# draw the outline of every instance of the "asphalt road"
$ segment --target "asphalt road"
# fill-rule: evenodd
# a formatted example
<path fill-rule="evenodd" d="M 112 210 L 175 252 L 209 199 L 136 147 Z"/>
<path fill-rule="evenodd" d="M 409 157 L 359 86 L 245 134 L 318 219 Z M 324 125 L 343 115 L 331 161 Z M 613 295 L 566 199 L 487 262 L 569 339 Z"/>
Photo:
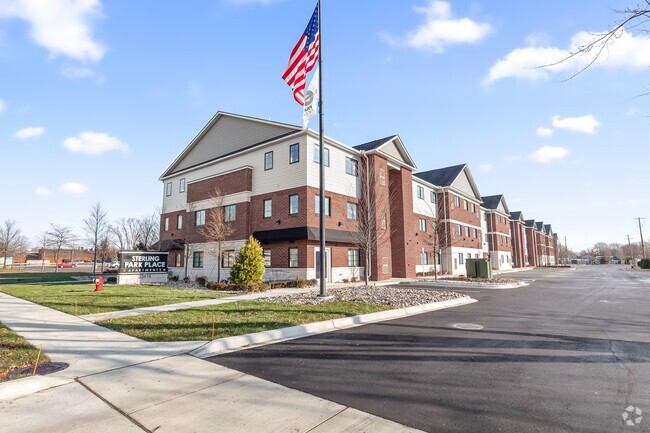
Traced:
<path fill-rule="evenodd" d="M 614 266 L 588 266 L 573 270 L 533 270 L 510 275 L 535 280 L 529 287 L 510 290 L 464 290 L 480 302 L 469 305 L 233 353 L 212 358 L 213 362 L 420 429 L 435 432 L 650 432 L 650 272 L 626 271 Z M 632 417 L 639 424 L 627 425 L 622 414 L 631 405 L 644 411 L 640 420 L 636 412 Z M 485 326 L 482 330 L 455 329 L 452 324 L 471 323 Z"/>

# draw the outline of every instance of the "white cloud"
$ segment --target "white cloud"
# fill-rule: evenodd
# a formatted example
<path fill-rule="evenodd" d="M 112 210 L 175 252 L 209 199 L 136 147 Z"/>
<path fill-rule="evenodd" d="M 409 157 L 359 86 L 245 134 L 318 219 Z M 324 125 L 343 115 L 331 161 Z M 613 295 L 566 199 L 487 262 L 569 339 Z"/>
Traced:
<path fill-rule="evenodd" d="M 38 196 L 42 197 L 46 197 L 50 195 L 50 190 L 44 187 L 39 186 L 35 189 L 34 193 Z"/>
<path fill-rule="evenodd" d="M 537 151 L 530 155 L 530 158 L 537 162 L 545 163 L 564 158 L 569 154 L 569 150 L 561 147 L 543 146 L 537 150 Z"/>
<path fill-rule="evenodd" d="M 38 137 L 44 134 L 45 129 L 41 127 L 27 127 L 16 131 L 13 135 L 14 138 L 23 139 Z"/>
<path fill-rule="evenodd" d="M 82 184 L 74 182 L 63 183 L 59 188 L 59 192 L 66 194 L 82 194 L 88 191 L 88 187 Z"/>
<path fill-rule="evenodd" d="M 4 112 L 5 110 L 6 106 L 4 101 L 0 99 L 0 113 Z"/>
<path fill-rule="evenodd" d="M 596 133 L 596 129 L 600 124 L 593 114 L 570 118 L 571 117 L 562 118 L 558 116 L 552 116 L 552 123 L 553 127 L 561 129 L 566 129 L 591 134 Z"/>
<path fill-rule="evenodd" d="M 85 131 L 74 137 L 70 137 L 63 141 L 63 145 L 72 152 L 77 153 L 81 153 L 89 155 L 97 155 L 102 154 L 108 151 L 117 150 L 127 154 L 130 150 L 129 147 L 125 144 L 121 142 L 118 138 L 112 137 L 104 133 L 98 133 L 90 131 Z"/>
<path fill-rule="evenodd" d="M 426 16 L 426 23 L 407 33 L 405 37 L 397 37 L 387 34 L 380 34 L 382 38 L 392 45 L 404 45 L 419 49 L 429 49 L 438 53 L 442 52 L 447 45 L 478 42 L 492 32 L 492 27 L 487 23 L 478 23 L 468 18 L 455 19 L 451 11 L 451 4 L 445 1 L 431 0 L 427 6 L 423 7 L 414 6 L 414 12 Z"/>
<path fill-rule="evenodd" d="M 87 67 L 77 67 L 67 64 L 62 66 L 60 72 L 65 78 L 72 79 L 94 78 L 100 84 L 104 82 L 104 78 L 103 74 L 99 73 L 91 68 Z"/>
<path fill-rule="evenodd" d="M 635 108 L 630 108 L 626 113 L 627 116 L 635 116 L 639 114 L 639 111 Z"/>
<path fill-rule="evenodd" d="M 485 173 L 492 171 L 493 167 L 491 164 L 483 164 L 478 166 L 478 170 Z"/>
<path fill-rule="evenodd" d="M 503 158 L 506 160 L 504 161 L 513 162 L 521 160 L 521 155 L 514 155 Z"/>
<path fill-rule="evenodd" d="M 536 134 L 541 137 L 548 137 L 552 135 L 554 131 L 553 129 L 543 127 L 539 127 L 536 131 Z"/>
<path fill-rule="evenodd" d="M 37 44 L 47 49 L 53 58 L 61 55 L 84 61 L 99 61 L 104 56 L 106 48 L 92 38 L 92 21 L 101 16 L 101 7 L 100 0 L 4 0 L 0 5 L 0 18 L 17 18 L 27 21 L 30 26 L 30 37 Z"/>
<path fill-rule="evenodd" d="M 595 38 L 594 33 L 583 31 L 573 35 L 568 48 L 562 48 L 538 45 L 515 49 L 499 60 L 491 68 L 483 83 L 490 84 L 500 79 L 511 77 L 527 79 L 532 81 L 549 78 L 551 74 L 566 72 L 566 78 L 579 71 L 590 63 L 599 51 L 597 46 L 588 52 L 562 61 L 579 48 L 593 42 Z M 646 34 L 634 35 L 623 30 L 613 42 L 606 46 L 592 67 L 640 69 L 650 67 L 650 37 Z M 526 42 L 537 44 L 538 40 L 529 37 Z"/>

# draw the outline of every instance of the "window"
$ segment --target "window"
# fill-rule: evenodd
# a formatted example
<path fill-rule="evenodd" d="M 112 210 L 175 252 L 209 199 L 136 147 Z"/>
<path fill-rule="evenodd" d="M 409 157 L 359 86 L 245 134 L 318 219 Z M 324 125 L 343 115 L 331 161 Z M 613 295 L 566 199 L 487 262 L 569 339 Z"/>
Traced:
<path fill-rule="evenodd" d="M 470 235 L 470 227 L 465 227 L 465 234 L 468 238 Z"/>
<path fill-rule="evenodd" d="M 420 218 L 419 221 L 419 230 L 422 232 L 426 232 L 426 219 Z"/>
<path fill-rule="evenodd" d="M 424 188 L 421 186 L 417 186 L 417 198 L 422 199 L 424 199 Z"/>
<path fill-rule="evenodd" d="M 460 206 L 460 197 L 456 196 L 455 199 L 455 205 L 458 209 Z"/>
<path fill-rule="evenodd" d="M 271 249 L 264 249 L 263 252 L 264 260 L 264 264 L 265 268 L 270 268 L 271 266 Z"/>
<path fill-rule="evenodd" d="M 358 176 L 358 161 L 355 160 L 350 158 L 346 158 L 346 173 L 354 176 Z"/>
<path fill-rule="evenodd" d="M 471 259 L 471 253 L 467 253 L 467 258 L 470 259 Z"/>
<path fill-rule="evenodd" d="M 350 220 L 357 220 L 357 204 L 348 202 L 347 205 L 347 218 Z"/>
<path fill-rule="evenodd" d="M 330 197 L 326 196 L 324 205 L 325 209 L 325 216 L 330 216 Z M 316 194 L 315 199 L 315 213 L 318 214 L 320 213 L 320 196 Z"/>
<path fill-rule="evenodd" d="M 198 228 L 198 226 L 203 226 L 205 225 L 206 211 L 204 210 L 200 210 L 195 212 L 195 224 Z"/>
<path fill-rule="evenodd" d="M 483 219 L 484 221 L 488 221 L 487 213 L 483 212 Z"/>
<path fill-rule="evenodd" d="M 327 167 L 331 166 L 330 165 L 330 158 L 329 149 L 325 147 L 323 151 L 324 155 L 324 160 L 323 165 Z M 314 146 L 314 162 L 316 163 L 320 163 L 320 147 L 317 143 Z"/>
<path fill-rule="evenodd" d="M 360 261 L 359 250 L 357 249 L 348 249 L 348 267 L 356 267 L 360 266 Z"/>
<path fill-rule="evenodd" d="M 460 265 L 463 265 L 464 263 L 464 258 L 463 253 L 458 253 L 458 260 Z"/>
<path fill-rule="evenodd" d="M 385 186 L 386 182 L 386 178 L 385 171 L 383 168 L 380 168 L 379 171 L 379 181 L 380 185 Z"/>
<path fill-rule="evenodd" d="M 290 164 L 296 163 L 299 162 L 299 144 L 298 143 L 290 145 Z"/>
<path fill-rule="evenodd" d="M 172 183 L 170 182 L 169 181 L 166 185 L 166 196 L 171 196 L 172 194 Z"/>
<path fill-rule="evenodd" d="M 169 219 L 170 218 L 166 217 L 164 219 L 164 230 L 166 233 L 169 229 Z"/>
<path fill-rule="evenodd" d="M 439 265 L 441 264 L 441 255 L 438 253 L 436 253 L 436 264 Z"/>
<path fill-rule="evenodd" d="M 227 222 L 234 222 L 236 219 L 236 205 L 234 204 L 230 205 L 224 206 L 224 221 Z"/>
<path fill-rule="evenodd" d="M 293 248 L 289 248 L 289 268 L 297 268 L 298 266 L 298 248 L 292 247 Z"/>
<path fill-rule="evenodd" d="M 501 224 L 501 217 L 499 214 L 498 219 L 498 223 Z"/>
<path fill-rule="evenodd" d="M 386 230 L 387 228 L 387 218 L 385 212 L 381 217 L 380 226 L 382 230 Z"/>
<path fill-rule="evenodd" d="M 179 182 L 179 193 L 184 193 L 186 189 L 186 182 L 185 178 L 181 178 Z"/>
<path fill-rule="evenodd" d="M 181 214 L 180 213 L 177 217 L 177 229 L 180 230 L 183 228 L 183 215 Z"/>
<path fill-rule="evenodd" d="M 427 252 L 423 249 L 421 253 L 421 264 L 423 265 L 427 265 L 428 263 L 428 256 Z"/>
<path fill-rule="evenodd" d="M 479 258 L 479 254 L 477 254 L 479 253 L 475 254 L 475 258 L 478 259 Z"/>
<path fill-rule="evenodd" d="M 389 272 L 389 261 L 388 257 L 382 257 L 382 274 L 388 274 Z"/>
<path fill-rule="evenodd" d="M 459 236 L 462 235 L 462 227 L 461 225 L 457 225 L 457 233 Z"/>
<path fill-rule="evenodd" d="M 296 194 L 294 195 L 290 195 L 289 198 L 289 213 L 290 215 L 299 213 L 299 206 L 298 197 L 300 197 Z"/>
<path fill-rule="evenodd" d="M 263 202 L 263 217 L 266 218 L 270 218 L 272 215 L 272 199 L 265 199 Z"/>
<path fill-rule="evenodd" d="M 174 259 L 174 267 L 181 267 L 182 255 L 181 253 L 176 253 Z"/>
<path fill-rule="evenodd" d="M 273 151 L 269 151 L 264 154 L 264 171 L 273 169 Z"/>
<path fill-rule="evenodd" d="M 435 191 L 430 191 L 430 202 L 432 203 L 436 203 L 436 195 Z"/>
<path fill-rule="evenodd" d="M 204 253 L 199 251 L 195 251 L 193 254 L 193 268 L 203 268 L 203 257 Z"/>
<path fill-rule="evenodd" d="M 474 228 L 473 231 L 473 238 L 478 238 L 478 232 L 476 228 Z"/>
<path fill-rule="evenodd" d="M 488 242 L 489 238 L 488 239 L 488 234 L 485 234 L 484 237 L 484 242 Z"/>
<path fill-rule="evenodd" d="M 222 253 L 222 267 L 225 268 L 231 268 L 234 263 L 236 259 L 236 255 L 234 250 L 224 250 Z"/>
<path fill-rule="evenodd" d="M 472 212 L 475 213 L 476 213 L 476 204 L 472 203 Z"/>

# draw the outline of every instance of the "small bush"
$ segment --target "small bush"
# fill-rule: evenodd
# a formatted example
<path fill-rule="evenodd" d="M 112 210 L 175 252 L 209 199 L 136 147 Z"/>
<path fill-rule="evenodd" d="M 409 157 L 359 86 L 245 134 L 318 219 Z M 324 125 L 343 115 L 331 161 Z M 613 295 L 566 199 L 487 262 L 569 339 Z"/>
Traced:
<path fill-rule="evenodd" d="M 106 278 L 105 281 L 106 284 L 116 284 L 117 282 L 117 277 L 115 276 L 110 276 Z"/>
<path fill-rule="evenodd" d="M 184 277 L 182 281 L 185 283 L 190 283 L 190 279 L 187 275 L 186 277 Z"/>
<path fill-rule="evenodd" d="M 342 280 L 343 283 L 348 283 L 349 281 L 349 280 L 345 278 L 343 279 Z"/>
<path fill-rule="evenodd" d="M 172 275 L 168 277 L 168 280 L 171 282 L 177 282 L 179 281 L 179 277 L 176 275 Z"/>
<path fill-rule="evenodd" d="M 650 259 L 643 259 L 638 262 L 638 266 L 642 269 L 650 269 Z"/>
<path fill-rule="evenodd" d="M 231 285 L 225 282 L 206 282 L 206 287 L 211 290 L 220 291 L 229 291 L 234 290 L 231 286 Z"/>
<path fill-rule="evenodd" d="M 357 277 L 352 277 L 350 281 L 353 283 L 357 282 L 358 281 Z"/>
<path fill-rule="evenodd" d="M 207 279 L 207 278 L 203 276 L 198 276 L 200 277 L 196 277 L 195 281 L 199 286 L 204 287 L 205 287 Z"/>
<path fill-rule="evenodd" d="M 229 286 L 233 289 L 231 290 L 250 292 L 248 293 L 266 292 L 269 288 L 268 284 L 264 283 L 234 283 Z"/>

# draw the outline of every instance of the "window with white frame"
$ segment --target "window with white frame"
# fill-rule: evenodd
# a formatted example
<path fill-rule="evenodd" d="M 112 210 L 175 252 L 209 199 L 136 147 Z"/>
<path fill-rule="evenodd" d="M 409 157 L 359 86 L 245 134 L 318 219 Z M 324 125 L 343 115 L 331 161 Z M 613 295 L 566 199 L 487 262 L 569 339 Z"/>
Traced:
<path fill-rule="evenodd" d="M 484 242 L 488 242 L 489 240 L 488 234 L 484 234 Z"/>
<path fill-rule="evenodd" d="M 474 203 L 472 203 L 472 212 L 475 213 L 476 213 L 476 204 Z"/>
<path fill-rule="evenodd" d="M 179 193 L 184 193 L 186 189 L 186 182 L 185 178 L 181 178 L 179 181 Z"/>
<path fill-rule="evenodd" d="M 203 226 L 205 225 L 206 217 L 206 211 L 204 210 L 200 210 L 195 212 L 195 226 L 200 227 L 198 226 Z"/>
<path fill-rule="evenodd" d="M 348 267 L 359 267 L 360 265 L 360 258 L 359 249 L 348 249 Z"/>
<path fill-rule="evenodd" d="M 330 166 L 330 154 L 329 149 L 325 147 L 323 150 L 324 154 L 324 160 L 323 164 L 326 168 Z M 318 144 L 314 144 L 314 162 L 316 163 L 320 163 L 320 147 Z"/>
<path fill-rule="evenodd" d="M 172 187 L 172 182 L 168 182 L 167 184 L 166 182 L 166 196 L 170 196 L 172 195 L 172 191 L 173 185 Z"/>
<path fill-rule="evenodd" d="M 291 164 L 299 162 L 299 144 L 298 143 L 290 145 L 289 154 L 290 152 L 290 164 Z"/>
<path fill-rule="evenodd" d="M 263 202 L 263 217 L 266 218 L 270 218 L 272 215 L 272 199 L 265 199 Z"/>
<path fill-rule="evenodd" d="M 386 176 L 385 169 L 381 168 L 379 170 L 379 181 L 380 185 L 385 186 L 386 184 Z"/>
<path fill-rule="evenodd" d="M 436 192 L 434 191 L 430 191 L 430 202 L 435 204 L 436 202 Z"/>
<path fill-rule="evenodd" d="M 300 197 L 296 194 L 289 196 L 289 213 L 290 215 L 297 214 L 299 211 L 299 204 L 298 197 Z"/>
<path fill-rule="evenodd" d="M 170 218 L 166 217 L 164 219 L 164 230 L 166 233 L 169 229 L 169 219 Z"/>
<path fill-rule="evenodd" d="M 331 216 L 330 210 L 330 204 L 331 202 L 330 197 L 325 196 L 325 200 L 324 204 L 325 210 L 325 216 Z M 320 196 L 316 194 L 315 199 L 315 212 L 316 214 L 320 214 Z"/>
<path fill-rule="evenodd" d="M 428 253 L 423 249 L 422 248 L 421 255 L 421 264 L 423 265 L 427 265 L 428 263 Z"/>
<path fill-rule="evenodd" d="M 346 158 L 346 173 L 354 176 L 358 176 L 358 161 L 350 158 Z"/>
<path fill-rule="evenodd" d="M 420 199 L 424 199 L 424 189 L 423 187 L 418 185 L 417 188 L 417 198 Z"/>
<path fill-rule="evenodd" d="M 227 222 L 234 222 L 236 219 L 236 206 L 237 205 L 234 204 L 230 205 L 224 206 L 224 221 Z"/>
<path fill-rule="evenodd" d="M 264 264 L 265 268 L 270 268 L 271 266 L 271 249 L 265 249 L 263 250 L 264 260 Z"/>
<path fill-rule="evenodd" d="M 464 204 L 464 210 L 468 210 L 469 208 L 468 202 L 467 200 L 463 200 Z"/>
<path fill-rule="evenodd" d="M 426 219 L 420 218 L 419 221 L 419 230 L 422 232 L 426 232 Z"/>
<path fill-rule="evenodd" d="M 264 154 L 264 169 L 265 171 L 273 169 L 273 151 L 269 151 Z"/>
<path fill-rule="evenodd" d="M 461 225 L 457 225 L 457 233 L 460 237 L 462 234 L 462 227 Z"/>
<path fill-rule="evenodd" d="M 382 230 L 386 230 L 387 228 L 387 218 L 385 213 L 381 214 L 380 227 Z"/>
<path fill-rule="evenodd" d="M 222 267 L 225 268 L 230 268 L 235 263 L 236 259 L 236 255 L 234 250 L 224 250 L 222 254 Z"/>
<path fill-rule="evenodd" d="M 456 196 L 455 199 L 455 207 L 459 208 L 460 206 L 460 197 Z"/>
<path fill-rule="evenodd" d="M 463 265 L 464 263 L 464 257 L 463 253 L 458 253 L 458 259 L 459 265 Z"/>
<path fill-rule="evenodd" d="M 470 235 L 470 227 L 466 226 L 465 229 L 465 234 L 468 238 Z"/>
<path fill-rule="evenodd" d="M 357 220 L 357 204 L 348 202 L 347 205 L 347 218 L 350 220 Z"/>
<path fill-rule="evenodd" d="M 478 238 L 478 232 L 476 228 L 474 228 L 473 231 L 473 238 Z"/>
<path fill-rule="evenodd" d="M 292 248 L 289 248 L 289 268 L 297 268 L 298 266 L 298 257 L 299 259 L 298 252 L 298 248 L 294 247 L 290 247 Z"/>
<path fill-rule="evenodd" d="M 180 230 L 183 228 L 183 215 L 181 214 L 180 213 L 177 217 L 177 229 Z"/>

